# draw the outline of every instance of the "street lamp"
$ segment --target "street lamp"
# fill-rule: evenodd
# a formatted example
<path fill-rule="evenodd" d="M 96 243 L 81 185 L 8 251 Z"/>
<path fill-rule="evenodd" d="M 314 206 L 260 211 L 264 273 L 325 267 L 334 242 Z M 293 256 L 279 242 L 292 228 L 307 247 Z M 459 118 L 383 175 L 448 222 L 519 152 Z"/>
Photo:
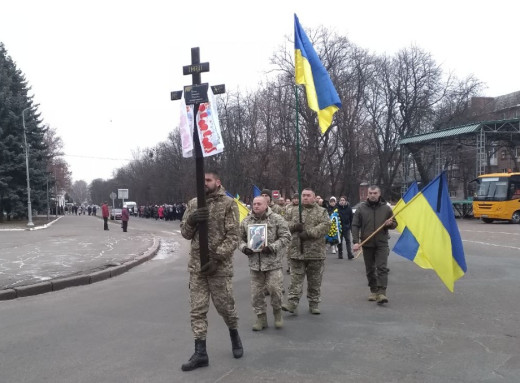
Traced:
<path fill-rule="evenodd" d="M 22 111 L 22 117 L 23 127 L 26 155 L 26 165 L 27 179 L 27 183 L 28 203 L 27 201 L 28 209 L 28 221 L 27 226 L 34 226 L 34 223 L 32 221 L 32 209 L 31 205 L 30 186 L 29 164 L 28 149 L 27 141 L 26 136 L 25 120 L 24 115 L 25 111 L 31 109 L 29 108 L 30 107 L 26 108 Z"/>

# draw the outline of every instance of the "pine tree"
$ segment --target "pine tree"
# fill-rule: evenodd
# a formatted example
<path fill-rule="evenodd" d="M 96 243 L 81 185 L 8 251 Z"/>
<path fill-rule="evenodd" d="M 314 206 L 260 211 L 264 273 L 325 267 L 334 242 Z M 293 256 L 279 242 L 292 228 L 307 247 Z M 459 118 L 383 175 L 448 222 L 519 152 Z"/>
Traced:
<path fill-rule="evenodd" d="M 30 89 L 24 76 L 8 54 L 3 44 L 0 42 L 0 220 L 4 219 L 4 213 L 9 217 L 22 217 L 27 216 L 27 181 L 24 133 L 22 121 L 22 112 L 24 111 L 26 133 L 29 158 L 29 167 L 32 209 L 43 211 L 46 207 L 46 169 L 51 155 L 44 142 L 46 128 L 42 123 L 36 106 L 28 93 Z"/>

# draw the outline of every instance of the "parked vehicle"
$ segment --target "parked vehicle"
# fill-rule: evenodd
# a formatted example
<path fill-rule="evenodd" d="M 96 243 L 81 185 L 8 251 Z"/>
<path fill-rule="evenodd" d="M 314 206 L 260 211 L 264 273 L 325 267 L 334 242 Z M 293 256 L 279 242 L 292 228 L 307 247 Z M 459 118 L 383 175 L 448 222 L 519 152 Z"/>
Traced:
<path fill-rule="evenodd" d="M 124 205 L 122 206 L 127 208 L 130 215 L 137 216 L 138 213 L 137 208 L 137 203 L 132 201 L 125 201 Z"/>
<path fill-rule="evenodd" d="M 520 172 L 494 173 L 481 175 L 476 179 L 472 181 L 477 183 L 478 189 L 473 199 L 473 213 L 475 218 L 481 218 L 484 223 L 491 223 L 494 221 L 508 221 L 516 224 L 520 223 Z"/>
<path fill-rule="evenodd" d="M 111 210 L 110 215 L 110 219 L 113 220 L 120 220 L 122 216 L 122 209 L 118 208 L 115 208 Z"/>

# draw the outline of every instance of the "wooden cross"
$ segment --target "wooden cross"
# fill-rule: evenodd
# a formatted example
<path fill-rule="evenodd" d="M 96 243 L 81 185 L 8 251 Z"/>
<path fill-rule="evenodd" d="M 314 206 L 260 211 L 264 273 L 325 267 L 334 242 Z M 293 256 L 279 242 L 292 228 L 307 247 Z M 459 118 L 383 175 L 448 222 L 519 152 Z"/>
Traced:
<path fill-rule="evenodd" d="M 196 125 L 196 118 L 200 104 L 208 101 L 207 91 L 208 89 L 208 83 L 201 84 L 201 73 L 205 72 L 209 72 L 209 63 L 200 63 L 200 49 L 197 47 L 191 49 L 191 65 L 183 66 L 183 75 L 192 75 L 192 85 L 185 86 L 183 91 L 175 91 L 171 92 L 171 100 L 176 100 L 181 99 L 183 92 L 187 105 L 194 105 L 194 119 L 193 139 L 196 168 L 197 198 L 197 208 L 206 207 L 205 188 L 205 176 L 203 155 L 198 134 L 198 129 Z M 201 268 L 209 261 L 208 236 L 208 225 L 207 221 L 198 223 Z M 214 94 L 220 94 L 225 93 L 225 85 L 222 84 L 211 87 Z"/>

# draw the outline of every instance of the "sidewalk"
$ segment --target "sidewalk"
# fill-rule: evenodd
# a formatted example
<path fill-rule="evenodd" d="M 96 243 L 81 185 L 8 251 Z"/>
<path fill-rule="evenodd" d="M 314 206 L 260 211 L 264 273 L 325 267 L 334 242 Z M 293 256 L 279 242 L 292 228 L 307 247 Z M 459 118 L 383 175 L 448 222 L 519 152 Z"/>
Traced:
<path fill-rule="evenodd" d="M 99 217 L 66 215 L 45 229 L 33 231 L 0 231 L 1 252 L 0 257 L 0 300 L 10 299 L 62 289 L 68 287 L 92 283 L 118 275 L 151 258 L 158 251 L 159 241 L 151 233 L 135 232 L 122 233 L 119 222 L 109 222 L 110 231 L 103 231 L 103 222 Z"/>

